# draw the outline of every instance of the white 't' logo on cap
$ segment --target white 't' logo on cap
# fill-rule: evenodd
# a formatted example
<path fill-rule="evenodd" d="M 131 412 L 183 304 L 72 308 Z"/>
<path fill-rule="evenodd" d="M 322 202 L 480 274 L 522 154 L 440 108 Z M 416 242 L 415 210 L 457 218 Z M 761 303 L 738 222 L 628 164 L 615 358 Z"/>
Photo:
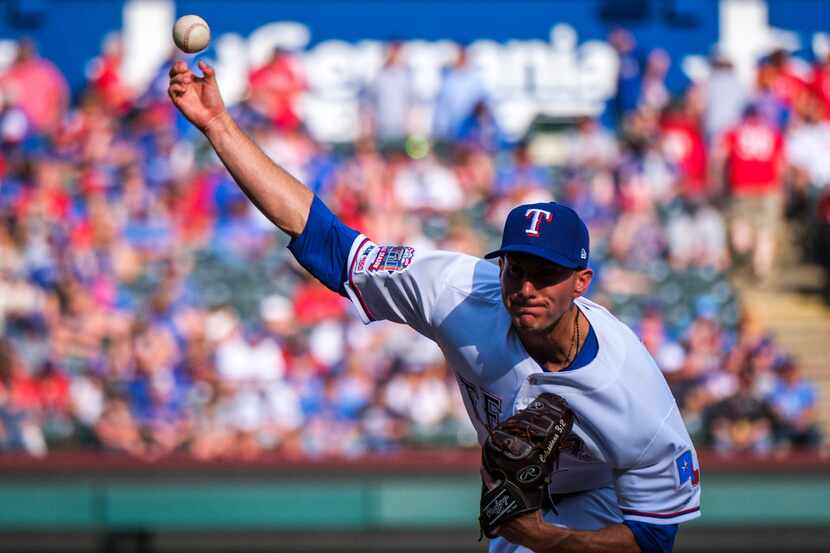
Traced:
<path fill-rule="evenodd" d="M 540 229 L 542 221 L 543 220 L 548 223 L 552 221 L 552 216 L 551 212 L 537 208 L 528 208 L 525 217 L 531 219 L 530 227 L 524 230 L 529 236 L 538 237 L 540 236 Z"/>

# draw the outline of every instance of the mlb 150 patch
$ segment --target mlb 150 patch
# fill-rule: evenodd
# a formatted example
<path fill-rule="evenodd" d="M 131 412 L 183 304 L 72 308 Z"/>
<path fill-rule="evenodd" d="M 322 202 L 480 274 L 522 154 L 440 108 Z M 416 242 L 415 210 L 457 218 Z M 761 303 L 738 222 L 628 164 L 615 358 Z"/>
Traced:
<path fill-rule="evenodd" d="M 359 256 L 354 269 L 354 273 L 363 273 L 366 269 L 367 265 L 371 264 L 374 260 L 378 253 L 379 248 L 375 245 L 368 245 L 359 255 Z"/>
<path fill-rule="evenodd" d="M 405 270 L 411 263 L 415 252 L 414 248 L 405 246 L 381 246 L 378 251 L 373 262 L 368 267 L 367 272 L 386 271 L 390 273 Z"/>

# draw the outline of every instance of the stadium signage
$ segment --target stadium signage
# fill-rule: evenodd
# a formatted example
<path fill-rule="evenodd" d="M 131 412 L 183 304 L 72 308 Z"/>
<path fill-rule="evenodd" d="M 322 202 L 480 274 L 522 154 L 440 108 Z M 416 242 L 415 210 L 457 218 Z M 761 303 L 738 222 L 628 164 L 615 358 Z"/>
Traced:
<path fill-rule="evenodd" d="M 467 45 L 471 62 L 478 70 L 490 95 L 489 100 L 500 127 L 511 136 L 520 136 L 538 114 L 567 117 L 598 113 L 615 90 L 618 59 L 614 50 L 607 42 L 595 40 L 579 43 L 576 30 L 568 24 L 558 24 L 551 28 L 549 40 L 512 40 L 505 42 L 478 40 Z M 224 34 L 216 41 L 216 54 L 225 95 L 237 100 L 242 98 L 249 69 L 265 62 L 275 46 L 295 51 L 303 63 L 310 89 L 301 100 L 301 110 L 310 130 L 318 139 L 337 142 L 354 140 L 359 134 L 360 95 L 374 79 L 384 62 L 384 44 L 379 41 L 366 40 L 353 43 L 339 40 L 327 40 L 307 48 L 312 32 L 304 25 L 293 22 L 274 22 L 259 28 L 246 39 L 236 34 Z M 421 120 L 428 122 L 440 87 L 442 71 L 455 60 L 459 46 L 451 41 L 410 40 L 403 43 L 402 60 L 411 72 Z M 428 128 L 416 129 L 427 135 Z M 249 61 L 248 65 L 238 63 L 240 59 Z"/>

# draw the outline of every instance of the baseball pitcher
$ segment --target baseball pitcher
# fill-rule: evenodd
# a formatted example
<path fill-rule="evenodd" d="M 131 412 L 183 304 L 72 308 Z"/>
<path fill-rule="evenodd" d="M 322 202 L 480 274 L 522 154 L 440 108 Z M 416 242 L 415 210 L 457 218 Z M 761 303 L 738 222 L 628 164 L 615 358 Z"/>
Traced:
<path fill-rule="evenodd" d="M 462 254 L 439 251 L 421 252 L 405 245 L 380 245 L 341 223 L 311 191 L 274 163 L 237 126 L 225 109 L 211 67 L 200 61 L 201 78 L 179 61 L 170 71 L 169 96 L 180 111 L 203 132 L 243 192 L 276 225 L 291 236 L 290 251 L 302 265 L 329 288 L 351 299 L 363 321 L 388 320 L 406 324 L 438 344 L 455 374 L 470 417 L 482 443 L 482 490 L 480 528 L 490 538 L 490 552 L 669 552 L 679 524 L 700 515 L 700 475 L 697 456 L 675 402 L 658 367 L 632 331 L 602 307 L 584 298 L 592 279 L 589 237 L 585 224 L 571 208 L 553 202 L 517 206 L 507 215 L 500 249 L 487 255 L 499 264 Z"/>

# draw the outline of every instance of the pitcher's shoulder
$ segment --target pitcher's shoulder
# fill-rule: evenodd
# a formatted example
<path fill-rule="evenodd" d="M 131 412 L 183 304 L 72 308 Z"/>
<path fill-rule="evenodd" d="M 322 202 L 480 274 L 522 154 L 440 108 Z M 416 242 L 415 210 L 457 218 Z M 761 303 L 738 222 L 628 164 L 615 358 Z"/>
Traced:
<path fill-rule="evenodd" d="M 501 293 L 498 266 L 489 261 L 466 254 L 455 254 L 454 262 L 442 276 L 445 284 L 465 296 L 481 301 L 491 303 L 501 303 Z"/>

